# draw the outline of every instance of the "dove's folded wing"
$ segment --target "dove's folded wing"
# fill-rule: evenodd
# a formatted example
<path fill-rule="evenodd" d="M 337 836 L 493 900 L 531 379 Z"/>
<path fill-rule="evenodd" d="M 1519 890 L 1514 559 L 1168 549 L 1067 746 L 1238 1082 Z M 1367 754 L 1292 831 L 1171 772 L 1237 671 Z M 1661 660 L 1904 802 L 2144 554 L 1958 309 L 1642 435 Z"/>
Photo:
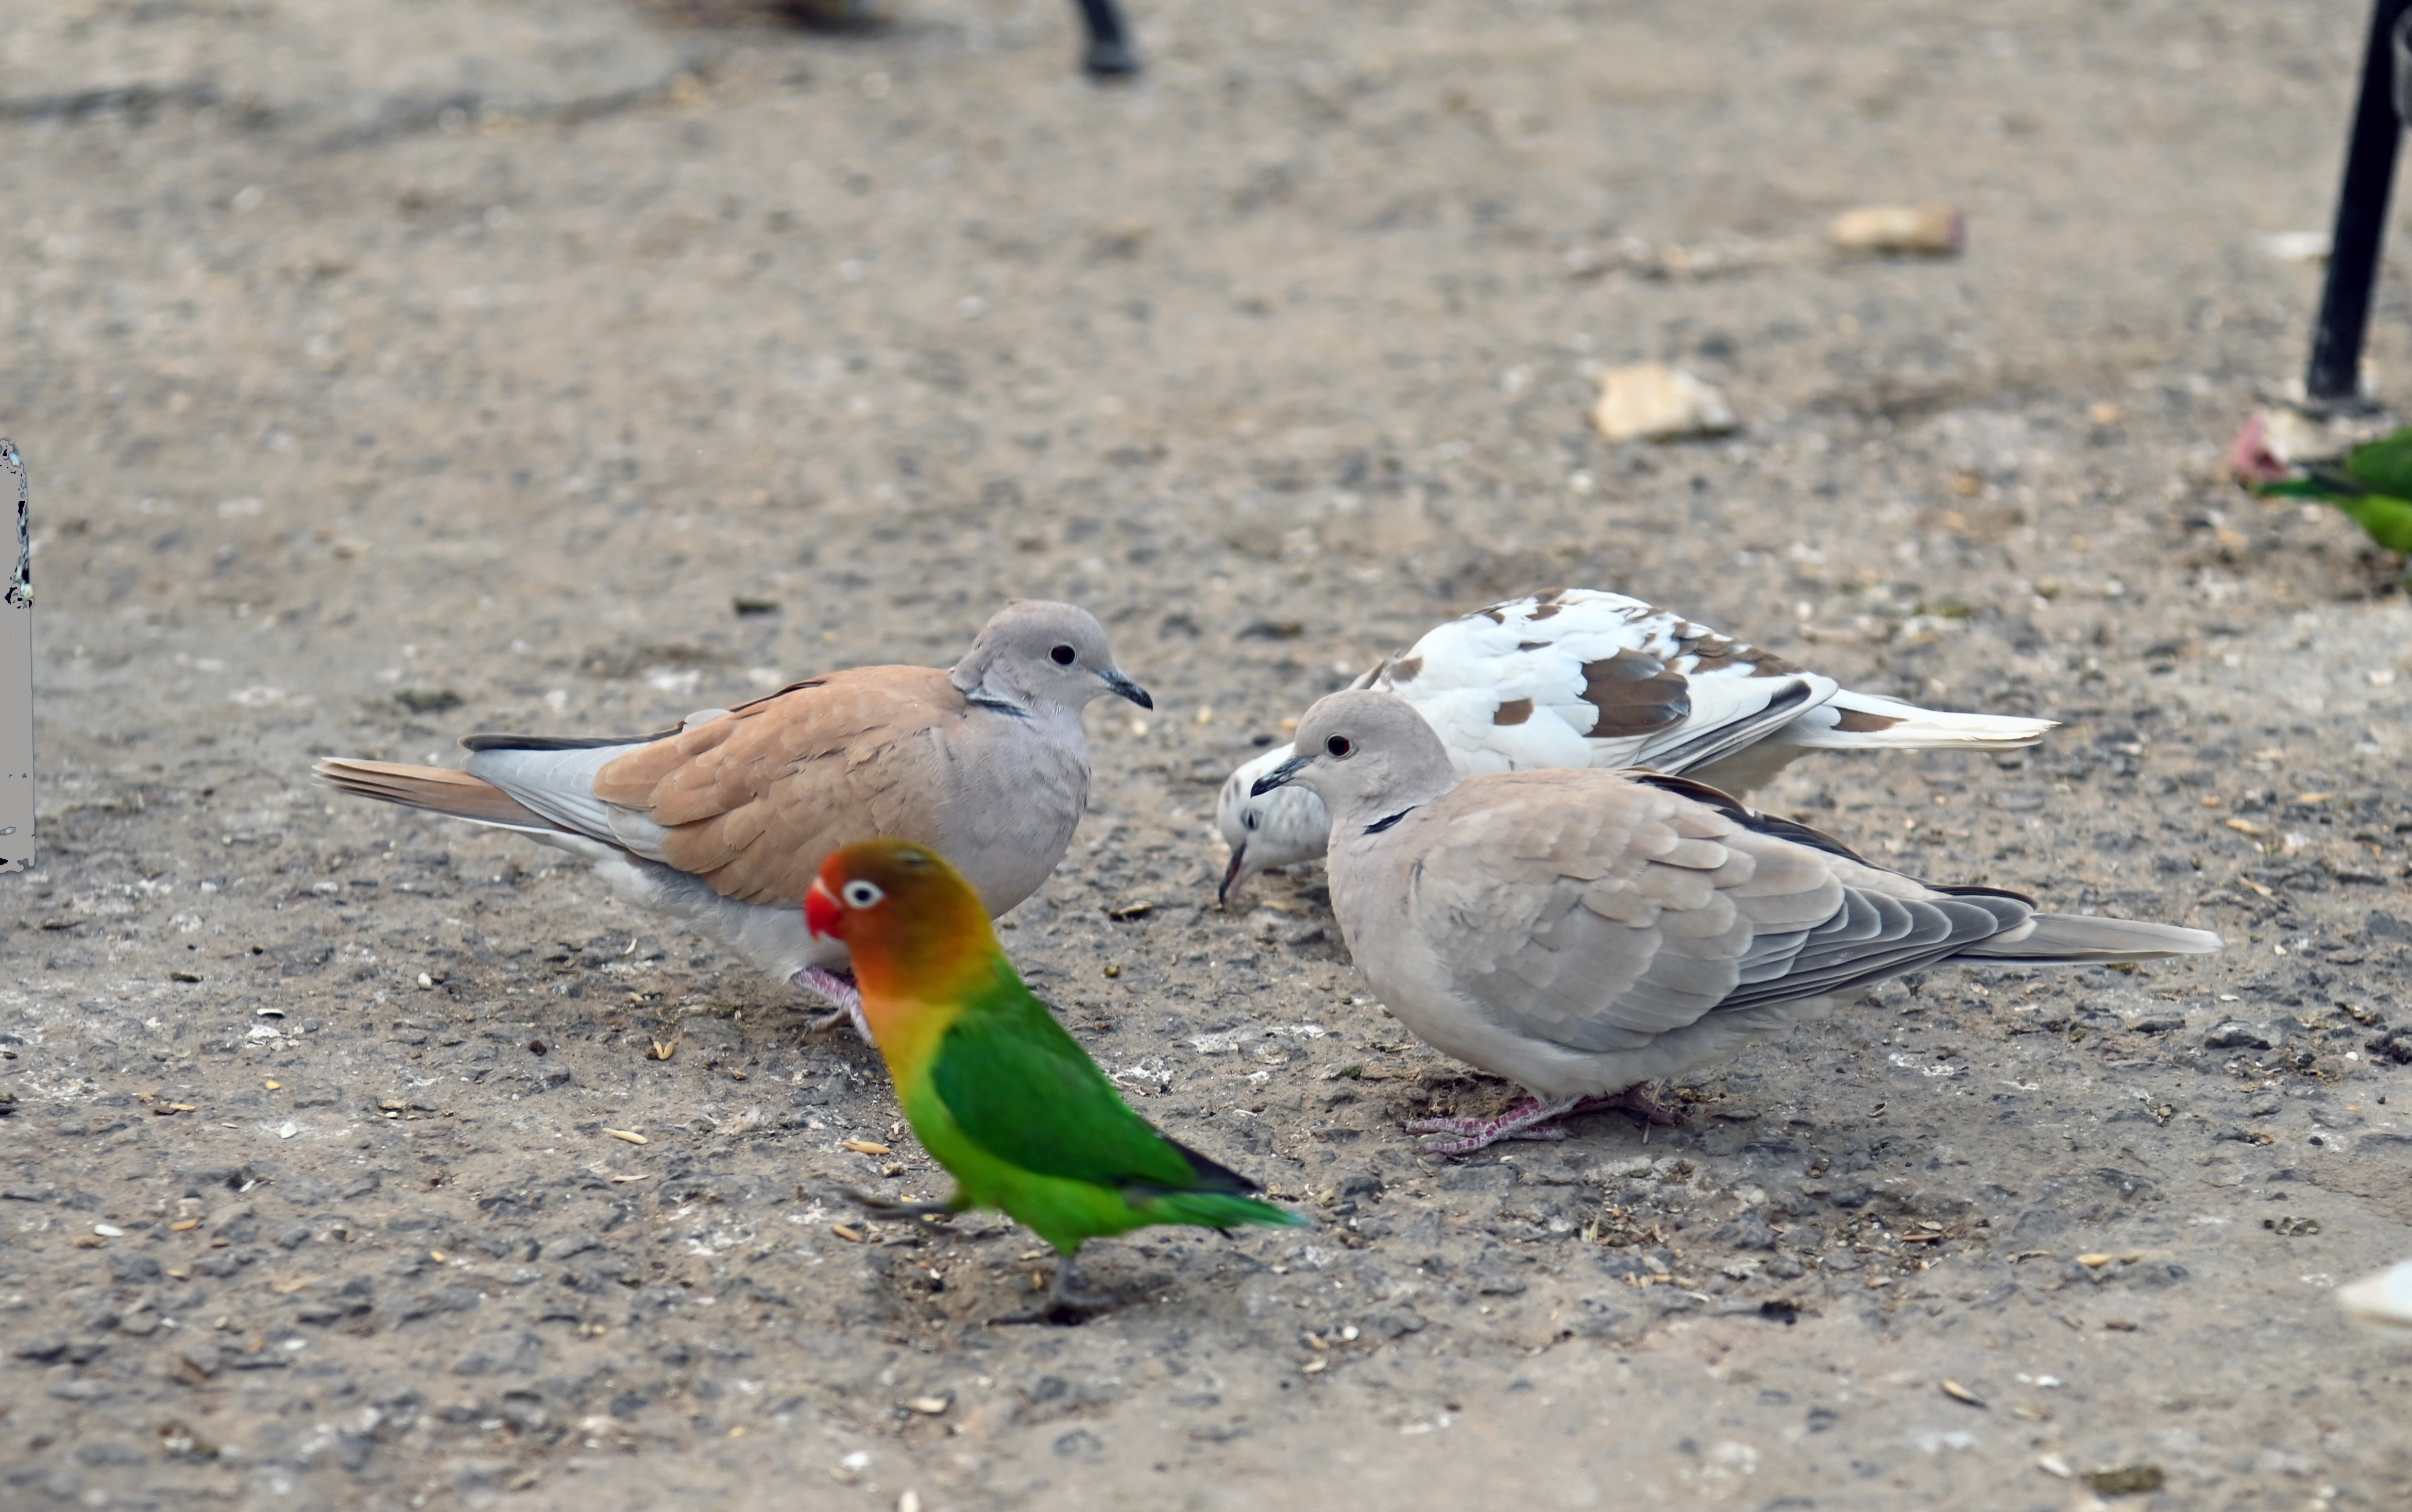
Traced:
<path fill-rule="evenodd" d="M 821 860 L 841 844 L 879 836 L 941 844 L 953 760 L 948 739 L 971 711 L 942 670 L 880 666 L 805 682 L 610 760 L 594 776 L 593 795 L 623 815 L 614 829 L 630 829 L 629 818 L 640 818 L 654 829 L 639 852 L 702 878 L 723 896 L 766 906 L 791 905 L 810 887 Z"/>
<path fill-rule="evenodd" d="M 1408 915 L 1473 1000 L 1515 1031 L 1584 1051 L 1630 1051 L 1711 1014 L 1830 995 L 1938 959 L 2014 926 L 2034 911 L 2021 899 L 1940 895 L 1906 878 L 1768 833 L 1669 793 L 1589 773 L 1545 773 L 1460 787 L 1434 804 L 1424 830 L 1437 837 L 1410 872 Z"/>

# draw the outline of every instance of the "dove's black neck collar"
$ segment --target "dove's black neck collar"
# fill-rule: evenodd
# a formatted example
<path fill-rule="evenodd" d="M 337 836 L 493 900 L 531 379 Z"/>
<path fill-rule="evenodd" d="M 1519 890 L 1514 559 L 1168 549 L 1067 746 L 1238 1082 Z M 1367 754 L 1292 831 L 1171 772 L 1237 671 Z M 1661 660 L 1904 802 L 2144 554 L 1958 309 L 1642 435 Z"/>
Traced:
<path fill-rule="evenodd" d="M 1412 805 L 1387 817 L 1380 819 L 1366 827 L 1362 832 L 1367 835 L 1378 834 L 1390 829 L 1421 805 Z"/>
<path fill-rule="evenodd" d="M 993 692 L 983 687 L 965 694 L 965 702 L 973 707 L 1002 714 L 1012 718 L 1028 720 L 1034 716 L 1034 712 L 1029 706 L 1006 696 Z"/>

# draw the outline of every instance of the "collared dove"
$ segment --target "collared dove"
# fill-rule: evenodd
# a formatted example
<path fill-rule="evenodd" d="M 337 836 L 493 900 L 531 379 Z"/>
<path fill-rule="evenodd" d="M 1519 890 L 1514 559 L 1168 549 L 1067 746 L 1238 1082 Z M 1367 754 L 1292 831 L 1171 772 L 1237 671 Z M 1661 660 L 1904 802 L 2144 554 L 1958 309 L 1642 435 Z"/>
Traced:
<path fill-rule="evenodd" d="M 954 860 L 993 917 L 1030 896 L 1060 862 L 1085 808 L 1091 771 L 1080 714 L 1092 698 L 1110 692 L 1152 709 L 1152 697 L 1116 667 L 1104 629 L 1083 609 L 1030 599 L 999 609 L 952 669 L 877 665 L 810 679 L 731 710 L 700 712 L 660 736 L 587 739 L 486 734 L 466 737 L 467 771 L 343 759 L 321 762 L 313 771 L 341 790 L 516 830 L 593 860 L 618 892 L 721 938 L 771 976 L 812 990 L 860 1018 L 842 944 L 812 936 L 797 905 L 826 858 L 844 844 L 873 838 L 906 839 L 939 848 Z"/>
<path fill-rule="evenodd" d="M 1555 589 L 1473 612 L 1430 630 L 1408 650 L 1371 668 L 1352 685 L 1397 694 L 1436 728 L 1456 770 L 1468 774 L 1556 768 L 1646 768 L 1696 779 L 1737 796 L 1760 787 L 1808 749 L 2009 749 L 2034 744 L 2056 722 L 2031 718 L 1942 712 L 1842 688 L 1834 681 L 1641 601 L 1604 591 Z M 1221 898 L 1260 871 L 1323 857 L 1329 819 L 1321 800 L 1302 786 L 1252 795 L 1255 781 L 1290 758 L 1290 746 L 1271 749 L 1232 773 L 1218 797 L 1218 824 L 1230 851 Z"/>
<path fill-rule="evenodd" d="M 1934 888 L 1867 862 L 1816 830 L 1756 813 L 1690 779 L 1610 771 L 1552 770 L 1461 777 L 1433 727 L 1399 697 L 1353 689 L 1320 699 L 1301 721 L 1297 755 L 1256 784 L 1261 792 L 1293 782 L 1316 791 L 1334 815 L 1328 861 L 1334 911 L 1356 964 L 1397 1019 L 1435 1049 L 1523 1085 L 1534 1095 L 1495 1120 L 1422 1120 L 1410 1130 L 1457 1136 L 1435 1150 L 1463 1154 L 1507 1137 L 1563 1138 L 1548 1122 L 1579 1109 L 1619 1103 L 1655 1112 L 1640 1089 L 1796 1020 L 1822 1016 L 1854 989 L 1954 959 L 2037 965 L 2114 962 L 2218 950 L 2217 934 L 2168 924 L 2048 914 L 2020 895 L 1984 888 Z"/>

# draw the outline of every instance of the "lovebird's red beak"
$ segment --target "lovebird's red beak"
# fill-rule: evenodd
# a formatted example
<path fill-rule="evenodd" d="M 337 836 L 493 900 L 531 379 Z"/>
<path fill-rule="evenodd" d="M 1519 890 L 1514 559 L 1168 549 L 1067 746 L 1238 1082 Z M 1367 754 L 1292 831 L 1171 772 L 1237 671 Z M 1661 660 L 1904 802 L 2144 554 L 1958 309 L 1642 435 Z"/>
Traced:
<path fill-rule="evenodd" d="M 837 899 L 831 894 L 820 878 L 816 878 L 803 898 L 803 910 L 809 932 L 816 938 L 844 940 L 840 926 L 844 911 Z"/>

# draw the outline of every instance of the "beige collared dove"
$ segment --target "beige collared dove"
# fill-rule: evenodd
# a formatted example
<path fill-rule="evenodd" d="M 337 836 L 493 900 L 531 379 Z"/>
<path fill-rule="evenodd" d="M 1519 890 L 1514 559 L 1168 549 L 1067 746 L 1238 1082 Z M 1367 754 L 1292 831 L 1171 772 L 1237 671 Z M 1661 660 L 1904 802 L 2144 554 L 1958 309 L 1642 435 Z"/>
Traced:
<path fill-rule="evenodd" d="M 514 830 L 593 860 L 616 889 L 651 908 L 717 935 L 771 976 L 811 989 L 860 1016 L 842 944 L 810 935 L 799 906 L 825 857 L 846 844 L 879 837 L 918 841 L 948 855 L 995 917 L 1030 896 L 1060 862 L 1085 808 L 1091 772 L 1080 713 L 1094 697 L 1110 692 L 1152 709 L 1151 697 L 1117 668 L 1102 626 L 1085 610 L 1067 604 L 1015 600 L 997 612 L 951 670 L 907 666 L 866 667 L 810 679 L 731 710 L 700 712 L 661 736 L 588 739 L 485 734 L 467 737 L 467 771 L 343 759 L 320 762 L 314 771 L 342 790 Z"/>
<path fill-rule="evenodd" d="M 1622 1103 L 1653 1111 L 1640 1088 L 1799 1019 L 1824 1016 L 1838 999 L 1882 979 L 1956 959 L 2036 965 L 2127 962 L 2218 950 L 2217 934 L 2167 924 L 2045 913 L 2021 895 L 1982 888 L 1934 888 L 1869 863 L 1818 831 L 1750 811 L 1719 792 L 1685 779 L 1610 771 L 1555 770 L 1461 777 L 1433 727 L 1403 699 L 1368 689 L 1329 695 L 1301 720 L 1296 756 L 1256 784 L 1264 792 L 1292 782 L 1316 791 L 1333 815 L 1328 862 L 1334 912 L 1357 965 L 1397 1019 L 1437 1050 L 1521 1084 L 1534 1095 L 1496 1120 L 1422 1120 L 1410 1130 L 1456 1136 L 1436 1151 L 1464 1154 L 1504 1138 L 1562 1138 L 1550 1121 L 1582 1108 Z"/>
<path fill-rule="evenodd" d="M 1430 630 L 1406 651 L 1375 666 L 1352 685 L 1393 693 L 1414 705 L 1437 732 L 1456 770 L 1467 774 L 1555 768 L 1650 768 L 1742 795 L 1764 785 L 1808 750 L 2011 749 L 2034 744 L 2055 722 L 2025 717 L 1943 712 L 1842 688 L 1833 680 L 1637 599 L 1604 591 L 1554 589 L 1472 612 Z M 1329 822 L 1322 801 L 1300 785 L 1253 795 L 1255 781 L 1290 757 L 1290 746 L 1271 749 L 1231 773 L 1218 799 L 1218 826 L 1231 852 L 1220 892 L 1224 900 L 1256 873 L 1324 856 Z"/>

